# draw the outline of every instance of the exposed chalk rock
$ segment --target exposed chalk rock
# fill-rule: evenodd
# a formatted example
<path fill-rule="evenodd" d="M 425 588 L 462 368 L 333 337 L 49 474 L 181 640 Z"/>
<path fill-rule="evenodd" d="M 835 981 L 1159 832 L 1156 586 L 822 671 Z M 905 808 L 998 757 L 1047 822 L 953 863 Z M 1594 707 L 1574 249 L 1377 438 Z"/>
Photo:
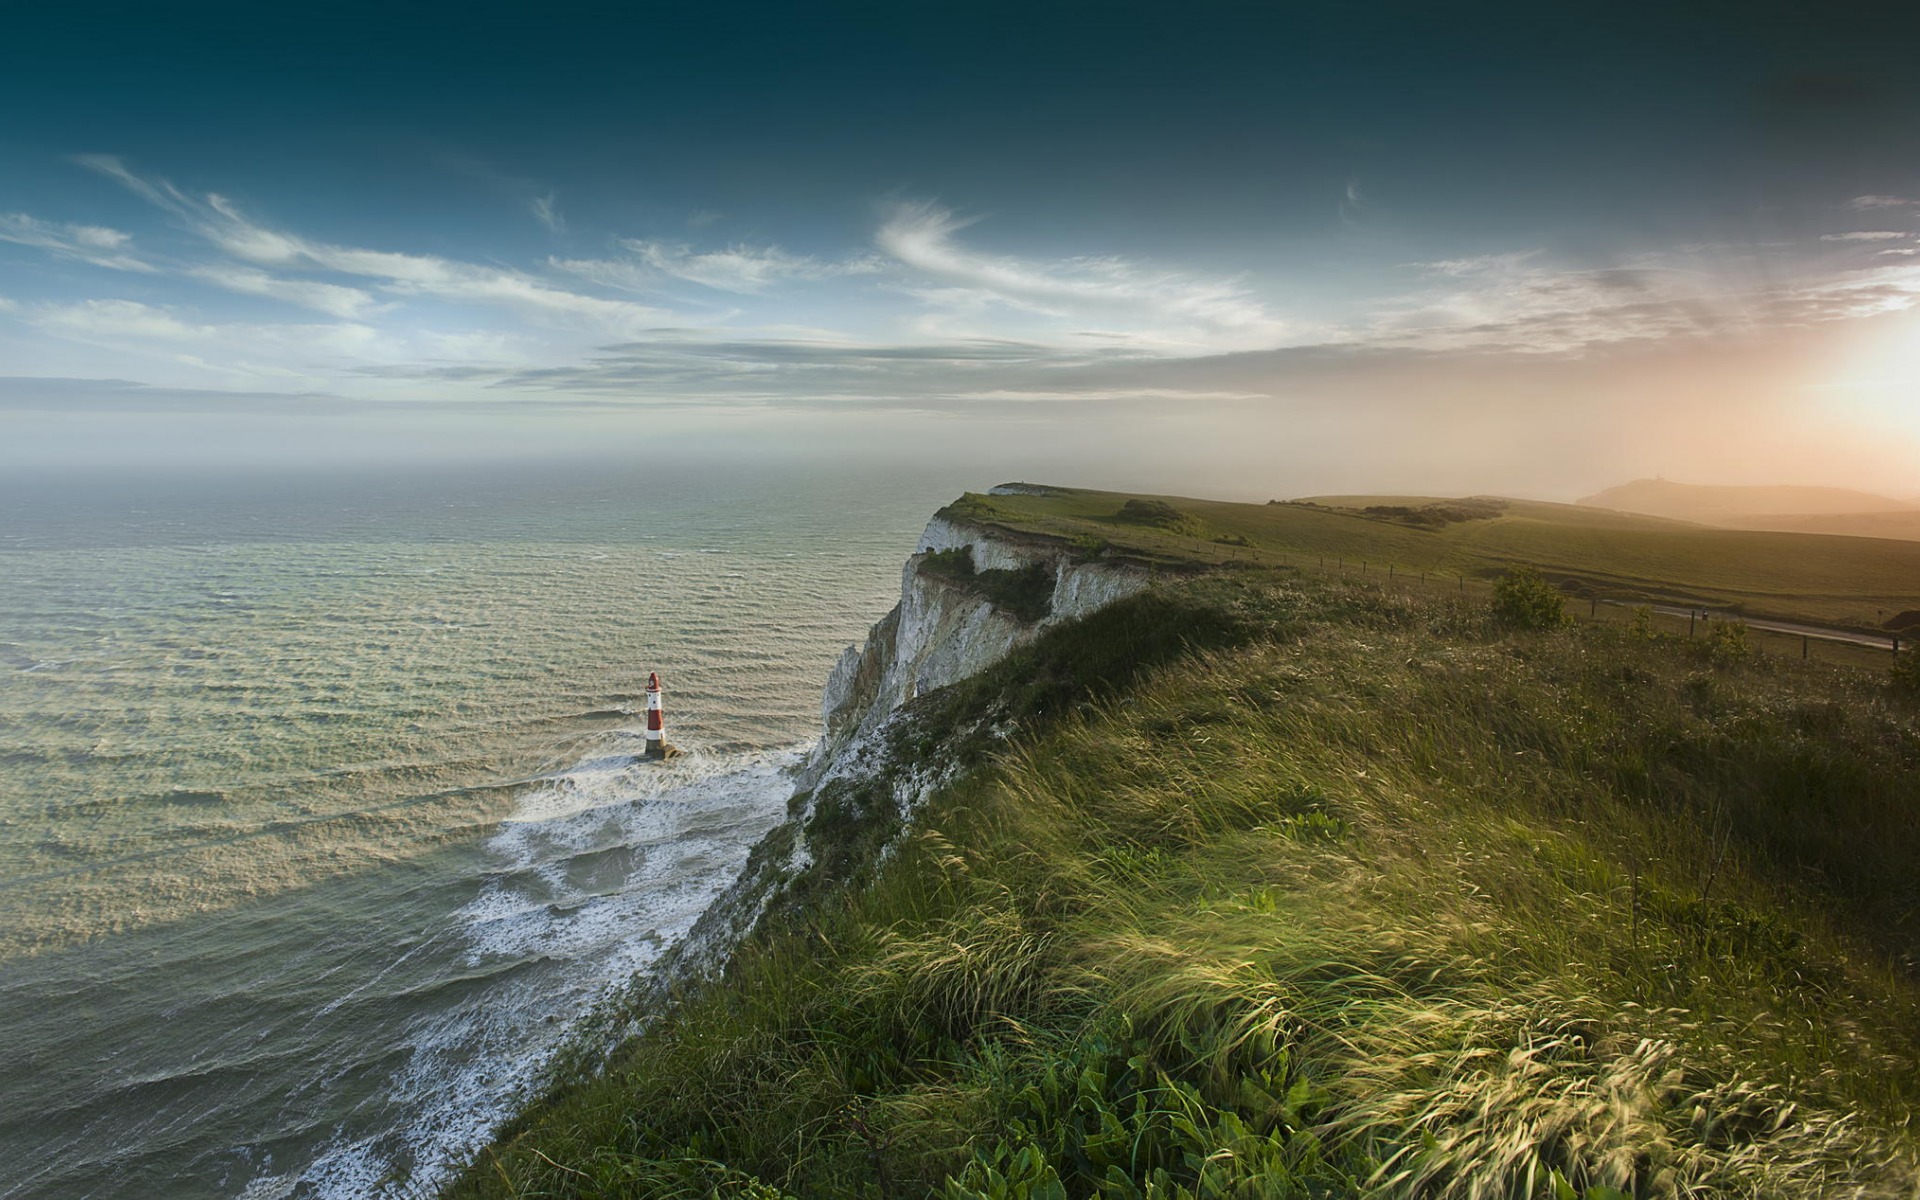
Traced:
<path fill-rule="evenodd" d="M 937 516 L 930 521 L 902 572 L 901 601 L 871 630 L 863 646 L 847 648 L 832 671 L 822 698 L 823 735 L 802 775 L 804 787 L 831 773 L 834 759 L 916 695 L 959 681 L 999 661 L 1052 625 L 1082 617 L 1147 587 L 1147 572 L 1132 564 L 1079 560 L 1072 547 L 1055 539 L 1021 535 L 982 524 Z M 1038 621 L 1026 621 L 999 608 L 964 582 L 920 569 L 929 553 L 967 549 L 976 572 L 1021 570 L 1043 565 L 1054 577 L 1048 614 Z"/>

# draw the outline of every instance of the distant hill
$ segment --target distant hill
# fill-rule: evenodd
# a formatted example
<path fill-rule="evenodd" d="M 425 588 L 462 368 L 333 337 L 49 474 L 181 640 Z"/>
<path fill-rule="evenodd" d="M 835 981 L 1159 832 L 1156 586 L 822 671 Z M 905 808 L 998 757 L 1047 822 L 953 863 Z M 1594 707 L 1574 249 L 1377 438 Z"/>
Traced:
<path fill-rule="evenodd" d="M 1730 528 L 1810 533 L 1920 541 L 1920 506 L 1889 511 L 1798 515 L 1782 514 L 1727 518 L 1719 523 Z"/>
<path fill-rule="evenodd" d="M 1884 496 L 1842 488 L 1781 485 L 1765 486 L 1731 486 L 1686 484 L 1659 479 L 1641 479 L 1603 491 L 1578 501 L 1581 505 L 1711 524 L 1734 525 L 1746 528 L 1778 528 L 1812 532 L 1802 521 L 1807 518 L 1873 513 L 1920 512 L 1920 507 Z M 1852 533 L 1853 529 L 1821 528 L 1819 532 Z M 1900 533 L 1880 533 L 1867 536 L 1913 536 Z M 1763 523 L 1772 518 L 1783 518 L 1782 524 Z"/>

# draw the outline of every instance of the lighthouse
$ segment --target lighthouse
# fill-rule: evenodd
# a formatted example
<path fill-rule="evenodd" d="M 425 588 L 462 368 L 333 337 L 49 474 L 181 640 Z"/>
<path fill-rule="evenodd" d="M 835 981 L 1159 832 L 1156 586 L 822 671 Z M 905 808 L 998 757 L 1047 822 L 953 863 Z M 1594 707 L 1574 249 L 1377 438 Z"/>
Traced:
<path fill-rule="evenodd" d="M 663 759 L 668 755 L 663 737 L 663 720 L 661 688 L 657 673 L 650 673 L 646 691 L 646 703 L 645 748 L 643 757 L 651 759 Z"/>

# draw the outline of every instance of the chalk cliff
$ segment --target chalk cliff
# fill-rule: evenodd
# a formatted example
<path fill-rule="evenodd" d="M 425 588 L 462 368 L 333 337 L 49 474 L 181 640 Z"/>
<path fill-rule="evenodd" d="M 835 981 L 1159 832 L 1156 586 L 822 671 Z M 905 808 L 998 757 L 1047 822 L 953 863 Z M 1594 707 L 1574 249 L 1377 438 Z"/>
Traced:
<path fill-rule="evenodd" d="M 992 666 L 1054 625 L 1078 619 L 1146 588 L 1150 575 L 1141 564 L 1098 558 L 1063 540 L 1018 532 L 944 513 L 931 520 L 903 569 L 899 604 L 872 628 L 863 644 L 847 648 L 829 675 L 822 700 L 822 735 L 799 772 L 788 818 L 760 843 L 738 882 L 705 913 L 685 941 L 665 958 L 657 986 L 717 971 L 733 946 L 801 873 L 813 865 L 821 843 L 816 819 L 824 805 L 834 807 L 835 828 L 863 824 L 875 835 L 868 848 L 881 856 L 926 796 L 961 770 L 952 743 L 903 751 L 896 732 L 915 717 L 913 700 Z M 960 735 L 971 739 L 997 735 L 984 719 Z M 1006 584 L 1018 584 L 1020 603 L 1008 603 Z"/>
<path fill-rule="evenodd" d="M 802 786 L 818 781 L 850 746 L 875 730 L 908 700 L 976 673 L 1038 636 L 1045 628 L 1086 615 L 1146 587 L 1147 573 L 1132 564 L 1082 560 L 1069 545 L 1056 539 L 1019 535 L 993 526 L 937 515 L 928 525 L 903 569 L 900 601 L 888 615 L 873 626 L 864 645 L 848 647 L 828 677 L 822 703 L 823 735 L 809 760 Z M 1008 610 L 970 582 L 990 573 L 1039 570 L 1052 576 L 1044 613 L 1033 621 Z M 942 551 L 969 556 L 971 571 L 958 577 L 927 570 L 929 555 Z"/>

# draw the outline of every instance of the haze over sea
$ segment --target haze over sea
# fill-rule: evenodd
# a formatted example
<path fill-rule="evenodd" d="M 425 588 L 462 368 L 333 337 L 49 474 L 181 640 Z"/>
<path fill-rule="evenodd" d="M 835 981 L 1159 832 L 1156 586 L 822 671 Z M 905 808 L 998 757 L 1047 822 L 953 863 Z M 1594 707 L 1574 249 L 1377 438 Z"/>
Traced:
<path fill-rule="evenodd" d="M 594 1000 L 654 958 L 731 878 L 790 792 L 782 770 L 816 732 L 820 689 L 833 658 L 893 602 L 900 563 L 930 510 L 960 489 L 960 473 L 733 464 L 470 467 L 202 479 L 126 477 L 0 482 L 0 1029 L 0 1193 L 8 1197 L 350 1196 L 420 1191 L 499 1119 Z M 667 766 L 637 764 L 640 695 L 650 669 L 664 678 L 670 739 L 689 753 Z"/>

